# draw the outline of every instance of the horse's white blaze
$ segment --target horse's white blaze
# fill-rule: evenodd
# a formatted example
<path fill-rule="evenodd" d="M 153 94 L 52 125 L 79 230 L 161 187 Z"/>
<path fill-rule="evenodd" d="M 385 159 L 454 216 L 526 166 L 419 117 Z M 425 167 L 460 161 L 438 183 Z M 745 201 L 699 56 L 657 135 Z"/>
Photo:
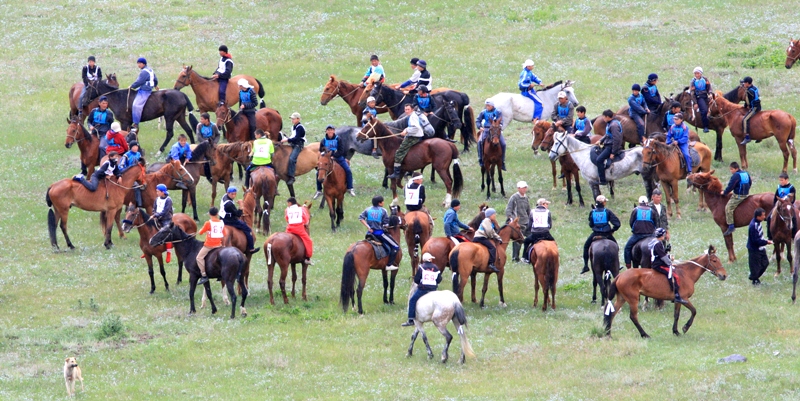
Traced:
<path fill-rule="evenodd" d="M 517 93 L 499 93 L 488 99 L 494 103 L 496 108 L 501 111 L 503 118 L 502 126 L 504 130 L 512 119 L 521 122 L 530 123 L 532 119 L 534 108 L 533 101 Z M 574 81 L 567 80 L 564 84 L 557 85 L 550 89 L 536 92 L 542 101 L 543 111 L 542 119 L 547 119 L 552 111 L 557 100 L 558 92 L 563 90 L 567 93 L 568 99 L 575 107 L 579 104 L 573 88 Z"/>

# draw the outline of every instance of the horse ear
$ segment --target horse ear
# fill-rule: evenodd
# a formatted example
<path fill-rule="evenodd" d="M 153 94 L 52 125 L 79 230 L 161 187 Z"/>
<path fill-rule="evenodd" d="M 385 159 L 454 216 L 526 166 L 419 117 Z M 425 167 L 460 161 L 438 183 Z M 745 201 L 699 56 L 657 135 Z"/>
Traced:
<path fill-rule="evenodd" d="M 331 82 L 335 81 L 335 77 L 334 75 L 330 75 L 330 82 Z"/>
<path fill-rule="evenodd" d="M 715 169 L 713 169 L 707 174 L 712 175 L 715 173 Z"/>

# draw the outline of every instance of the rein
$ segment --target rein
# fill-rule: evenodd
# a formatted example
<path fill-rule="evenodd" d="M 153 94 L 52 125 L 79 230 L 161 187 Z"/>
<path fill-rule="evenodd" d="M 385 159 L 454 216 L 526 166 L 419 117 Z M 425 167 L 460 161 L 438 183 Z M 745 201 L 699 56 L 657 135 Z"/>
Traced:
<path fill-rule="evenodd" d="M 335 96 L 337 96 L 338 95 L 344 99 L 344 98 L 348 97 L 354 93 L 359 89 L 359 85 L 355 85 L 355 89 L 354 89 L 350 92 L 344 95 L 341 94 L 340 85 L 344 82 L 342 81 L 337 81 L 336 89 L 335 92 L 327 92 L 323 91 L 323 95 L 330 95 L 332 100 Z"/>
<path fill-rule="evenodd" d="M 677 262 L 680 263 L 690 263 L 704 269 L 716 277 L 717 276 L 716 272 L 711 270 L 707 266 L 711 264 L 710 256 L 707 258 L 708 262 L 706 266 L 700 265 L 700 264 L 693 261 L 694 260 L 689 260 L 685 262 Z"/>
<path fill-rule="evenodd" d="M 709 114 L 709 118 L 716 119 L 724 118 L 725 116 L 734 112 L 740 109 L 741 108 L 732 108 L 730 111 L 723 113 L 718 116 L 710 116 Z M 717 96 L 713 97 L 712 98 L 711 104 L 716 107 L 717 107 L 718 111 L 720 108 L 717 104 L 716 97 Z"/>
<path fill-rule="evenodd" d="M 116 180 L 110 180 L 106 179 L 106 182 L 109 182 L 117 186 L 126 190 L 136 189 L 141 188 L 145 188 L 147 183 L 143 184 L 138 184 L 131 187 L 127 187 L 123 185 L 116 182 Z M 143 175 L 144 173 L 144 167 L 139 166 L 142 171 Z"/>

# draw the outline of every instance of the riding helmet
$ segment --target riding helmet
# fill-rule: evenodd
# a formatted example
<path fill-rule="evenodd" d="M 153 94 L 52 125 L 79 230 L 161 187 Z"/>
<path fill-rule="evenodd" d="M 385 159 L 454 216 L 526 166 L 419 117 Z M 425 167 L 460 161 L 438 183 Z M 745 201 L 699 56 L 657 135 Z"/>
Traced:
<path fill-rule="evenodd" d="M 96 60 L 95 56 L 91 55 L 93 56 L 89 56 L 87 61 L 96 61 Z"/>
<path fill-rule="evenodd" d="M 417 91 L 428 93 L 430 92 L 426 85 L 420 85 L 417 89 Z"/>
<path fill-rule="evenodd" d="M 633 84 L 631 88 L 631 90 L 640 91 L 641 89 L 640 85 L 638 84 Z"/>
<path fill-rule="evenodd" d="M 664 228 L 660 227 L 655 230 L 654 235 L 657 238 L 661 237 L 665 235 L 667 230 Z"/>
<path fill-rule="evenodd" d="M 416 65 L 420 67 L 425 68 L 427 67 L 426 61 L 424 60 L 418 60 L 416 64 Z"/>
<path fill-rule="evenodd" d="M 158 184 L 156 188 L 157 190 L 162 192 L 167 193 L 167 188 L 165 184 Z"/>
<path fill-rule="evenodd" d="M 236 193 L 237 191 L 236 187 L 234 186 L 229 186 L 226 192 L 229 193 Z"/>
<path fill-rule="evenodd" d="M 224 45 L 219 46 L 218 50 L 221 51 L 223 51 L 227 53 L 228 52 L 228 48 L 227 46 L 223 44 Z"/>
<path fill-rule="evenodd" d="M 147 65 L 147 60 L 143 57 L 141 57 L 137 59 L 137 63 L 141 63 Z"/>
<path fill-rule="evenodd" d="M 656 73 L 652 73 L 648 75 L 648 82 L 651 82 L 658 79 L 658 75 Z"/>
<path fill-rule="evenodd" d="M 741 82 L 744 83 L 752 84 L 753 80 L 750 76 L 746 76 Z"/>

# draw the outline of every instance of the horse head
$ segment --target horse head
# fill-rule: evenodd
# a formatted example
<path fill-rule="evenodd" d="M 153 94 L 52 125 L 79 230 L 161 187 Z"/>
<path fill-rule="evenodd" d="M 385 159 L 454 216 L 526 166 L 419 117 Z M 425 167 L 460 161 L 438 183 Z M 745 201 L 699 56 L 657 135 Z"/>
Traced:
<path fill-rule="evenodd" d="M 191 85 L 191 77 L 192 65 L 188 66 L 184 66 L 178 76 L 174 85 L 173 89 L 178 90 L 182 89 L 184 87 Z"/>
<path fill-rule="evenodd" d="M 724 281 L 727 277 L 727 273 L 723 266 L 721 261 L 716 253 L 716 249 L 713 245 L 709 245 L 709 246 L 705 253 L 707 258 L 706 264 L 704 268 L 716 276 L 719 280 Z"/>
<path fill-rule="evenodd" d="M 800 40 L 795 40 L 790 38 L 790 44 L 786 51 L 787 56 L 785 63 L 785 68 L 788 69 L 792 68 L 793 64 L 800 58 Z"/>
<path fill-rule="evenodd" d="M 322 151 L 318 157 L 317 168 L 317 181 L 324 183 L 327 179 L 329 175 L 333 172 L 332 152 L 328 151 Z"/>
<path fill-rule="evenodd" d="M 722 185 L 720 181 L 717 177 L 713 176 L 715 170 L 710 170 L 712 171 L 699 173 L 694 173 L 687 176 L 687 181 L 693 186 L 697 188 L 713 194 L 719 194 L 722 189 Z"/>
<path fill-rule="evenodd" d="M 455 129 L 461 129 L 462 123 L 461 119 L 459 117 L 458 111 L 456 105 L 451 99 L 450 101 L 445 102 L 444 109 L 447 115 L 448 120 L 448 124 L 449 124 Z"/>
<path fill-rule="evenodd" d="M 159 246 L 169 242 L 179 242 L 189 238 L 189 237 L 182 229 L 171 222 L 168 226 L 163 227 L 150 238 L 149 243 L 152 246 Z"/>
<path fill-rule="evenodd" d="M 575 81 L 567 80 L 567 82 L 566 83 L 562 85 L 562 91 L 564 91 L 567 95 L 568 100 L 572 103 L 574 107 L 576 107 L 580 104 L 574 92 L 574 89 L 572 85 L 573 85 Z"/>
<path fill-rule="evenodd" d="M 146 224 L 151 225 L 155 228 L 155 223 L 147 217 L 147 213 L 142 208 L 138 207 L 131 201 L 126 208 L 125 218 L 122 221 L 122 228 L 124 232 L 128 233 L 134 228 Z"/>
<path fill-rule="evenodd" d="M 537 154 L 545 136 L 551 125 L 551 123 L 547 121 L 543 120 L 539 120 L 533 127 L 532 132 L 531 130 L 532 138 L 531 149 Z"/>
<path fill-rule="evenodd" d="M 357 140 L 360 142 L 364 142 L 365 140 L 375 138 L 381 136 L 378 131 L 385 128 L 381 122 L 374 116 L 368 113 L 368 120 L 363 126 L 357 135 Z"/>
<path fill-rule="evenodd" d="M 372 85 L 371 89 L 365 88 L 364 93 L 369 93 L 369 96 L 375 97 L 376 105 L 384 102 L 382 91 L 383 85 L 379 82 L 377 83 L 371 83 Z M 361 107 L 365 106 L 366 102 L 366 97 L 363 104 L 359 101 L 359 106 Z"/>
<path fill-rule="evenodd" d="M 72 145 L 88 138 L 87 132 L 81 123 L 76 117 L 71 117 L 73 118 L 67 119 L 68 125 L 66 133 L 65 147 L 69 149 Z"/>
<path fill-rule="evenodd" d="M 554 161 L 562 155 L 569 152 L 566 144 L 567 136 L 566 130 L 565 132 L 556 132 L 554 135 L 554 141 L 553 145 L 550 150 L 549 155 L 549 160 Z"/>
<path fill-rule="evenodd" d="M 489 140 L 492 145 L 500 145 L 500 138 L 502 133 L 502 129 L 501 125 L 502 121 L 501 119 L 496 119 L 491 121 L 491 125 L 489 129 Z"/>
<path fill-rule="evenodd" d="M 777 200 L 775 207 L 775 210 L 780 218 L 785 223 L 787 227 L 791 225 L 791 221 L 794 213 L 793 207 L 793 203 L 788 195 L 784 197 Z"/>
<path fill-rule="evenodd" d="M 223 130 L 224 126 L 233 119 L 234 115 L 232 111 L 226 104 L 220 103 L 215 110 L 216 121 L 216 125 L 219 131 Z"/>
<path fill-rule="evenodd" d="M 185 167 L 179 160 L 172 160 L 167 163 L 171 166 L 169 175 L 174 181 L 182 183 L 188 187 L 190 187 L 194 184 L 194 180 L 192 176 Z"/>
<path fill-rule="evenodd" d="M 503 228 L 509 228 L 511 232 L 510 235 L 510 241 L 519 242 L 524 241 L 525 237 L 519 224 L 518 219 L 519 218 L 515 218 L 509 221 Z"/>
<path fill-rule="evenodd" d="M 112 73 L 110 74 L 106 74 L 106 85 L 113 88 L 118 89 L 119 87 L 119 83 L 117 79 L 116 73 Z"/>
<path fill-rule="evenodd" d="M 339 82 L 334 75 L 330 75 L 329 79 L 323 88 L 322 94 L 320 100 L 320 104 L 323 106 L 327 105 L 330 101 L 338 95 L 340 95 L 339 90 Z"/>

